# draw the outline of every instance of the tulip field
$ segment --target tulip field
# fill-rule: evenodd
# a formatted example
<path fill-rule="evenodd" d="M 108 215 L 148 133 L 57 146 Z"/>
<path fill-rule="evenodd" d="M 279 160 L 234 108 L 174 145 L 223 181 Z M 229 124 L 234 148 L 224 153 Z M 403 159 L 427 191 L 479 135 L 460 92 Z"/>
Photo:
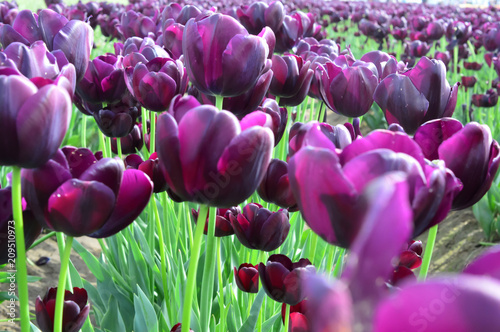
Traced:
<path fill-rule="evenodd" d="M 65 3 L 61 0 L 0 2 L 0 330 L 56 332 L 255 332 L 500 332 L 500 160 L 500 103 L 500 8 L 346 1 L 306 0 L 256 2 L 232 0 L 152 1 Z M 483 240 L 465 239 L 482 252 L 478 257 L 457 257 L 464 262 L 459 269 L 442 274 L 430 273 L 431 262 L 455 254 L 434 251 L 440 225 L 450 213 L 466 213 L 472 211 Z M 43 277 L 28 272 L 28 267 L 50 265 L 56 266 L 59 276 L 43 281 L 51 287 L 39 292 L 32 284 Z M 35 262 L 27 256 L 50 241 L 57 243 L 57 264 L 43 256 Z M 89 237 L 99 245 L 96 252 L 86 244 Z"/>

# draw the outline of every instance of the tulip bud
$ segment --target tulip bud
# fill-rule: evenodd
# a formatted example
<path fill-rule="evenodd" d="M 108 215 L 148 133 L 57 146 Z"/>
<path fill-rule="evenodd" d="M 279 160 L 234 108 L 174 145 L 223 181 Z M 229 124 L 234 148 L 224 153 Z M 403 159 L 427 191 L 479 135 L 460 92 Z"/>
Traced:
<path fill-rule="evenodd" d="M 87 291 L 83 288 L 74 287 L 72 292 L 66 290 L 64 296 L 62 332 L 79 332 L 88 316 L 90 308 L 88 301 Z M 38 295 L 35 306 L 37 323 L 42 332 L 52 332 L 54 328 L 54 319 L 57 288 L 50 288 L 42 300 Z"/>
<path fill-rule="evenodd" d="M 215 230 L 215 237 L 221 237 L 228 236 L 234 234 L 234 231 L 230 219 L 230 215 L 235 216 L 242 212 L 239 206 L 238 206 L 227 209 L 217 208 L 216 211 L 216 216 L 215 223 L 216 221 Z M 210 211 L 209 210 L 205 224 L 204 231 L 205 236 L 208 230 L 208 225 L 210 217 Z M 199 211 L 192 209 L 192 214 L 194 218 L 195 224 L 198 220 Z"/>
<path fill-rule="evenodd" d="M 238 269 L 234 268 L 234 272 L 236 284 L 241 291 L 249 293 L 257 293 L 259 284 L 259 277 L 258 266 L 244 263 L 240 265 Z"/>

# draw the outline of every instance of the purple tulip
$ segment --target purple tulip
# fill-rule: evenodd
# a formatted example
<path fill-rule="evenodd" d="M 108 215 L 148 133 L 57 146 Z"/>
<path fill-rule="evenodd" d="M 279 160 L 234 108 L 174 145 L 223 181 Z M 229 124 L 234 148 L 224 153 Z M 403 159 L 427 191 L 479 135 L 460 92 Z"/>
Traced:
<path fill-rule="evenodd" d="M 256 2 L 249 6 L 242 5 L 241 7 L 236 9 L 236 13 L 241 24 L 247 29 L 249 33 L 256 35 L 265 27 L 268 26 L 276 33 L 282 24 L 285 16 L 285 10 L 283 4 L 279 1 L 274 1 L 269 4 L 262 2 Z"/>
<path fill-rule="evenodd" d="M 373 94 L 378 84 L 378 74 L 377 70 L 373 64 L 358 61 L 351 66 L 341 67 L 333 63 L 325 63 L 325 71 L 322 72 L 320 88 L 321 98 L 330 109 L 345 116 L 352 117 L 358 117 L 363 115 L 371 108 L 373 101 Z M 373 71 L 370 66 L 373 66 Z"/>
<path fill-rule="evenodd" d="M 107 237 L 117 233 L 134 221 L 146 206 L 153 191 L 153 185 L 150 179 L 142 172 L 130 169 L 124 171 L 123 163 L 116 159 L 105 158 L 97 161 L 91 151 L 84 148 L 78 149 L 71 147 L 67 147 L 57 152 L 52 159 L 40 168 L 32 170 L 22 169 L 22 186 L 26 199 L 40 223 L 50 229 L 63 232 L 71 236 L 89 236 L 98 238 Z"/>
<path fill-rule="evenodd" d="M 103 133 L 105 135 L 109 137 L 124 137 L 130 134 L 139 115 L 139 110 L 135 107 L 130 107 L 123 103 L 109 105 L 98 111 L 93 113 L 93 115 L 99 128 Z"/>
<path fill-rule="evenodd" d="M 80 330 L 85 322 L 89 314 L 90 307 L 86 290 L 82 288 L 73 287 L 73 292 L 66 290 L 64 296 L 62 331 L 65 332 L 76 332 Z M 57 288 L 50 287 L 42 300 L 38 295 L 35 306 L 37 323 L 42 332 L 52 332 L 54 328 L 54 319 Z"/>
<path fill-rule="evenodd" d="M 68 128 L 72 110 L 70 97 L 66 89 L 53 84 L 45 85 L 39 89 L 29 79 L 18 75 L 6 76 L 0 75 L 0 89 L 3 102 L 0 107 L 0 161 L 0 165 L 15 165 L 25 168 L 36 168 L 47 162 L 60 146 Z"/>
<path fill-rule="evenodd" d="M 288 164 L 285 162 L 278 159 L 272 159 L 269 165 L 264 178 L 258 188 L 257 191 L 259 195 L 264 201 L 275 204 L 292 212 L 298 211 L 298 206 L 290 186 L 288 174 Z"/>
<path fill-rule="evenodd" d="M 431 48 L 431 45 L 428 44 L 419 40 L 415 40 L 408 45 L 408 54 L 414 57 L 421 57 L 427 55 Z"/>
<path fill-rule="evenodd" d="M 262 180 L 270 160 L 273 143 L 272 133 L 270 129 L 255 126 L 242 132 L 237 118 L 229 112 L 223 111 L 219 112 L 215 107 L 206 105 L 193 108 L 180 119 L 179 123 L 168 113 L 159 115 L 157 122 L 157 149 L 160 163 L 169 187 L 169 194 L 175 201 L 191 201 L 219 207 L 228 207 L 238 205 L 252 194 Z"/>
<path fill-rule="evenodd" d="M 216 221 L 215 230 L 215 234 L 214 236 L 218 237 L 222 237 L 229 236 L 234 234 L 234 230 L 231 224 L 230 215 L 235 216 L 242 212 L 240 208 L 241 207 L 237 206 L 226 209 L 218 208 L 216 210 L 216 216 L 215 223 Z M 210 214 L 209 210 L 206 220 L 204 230 L 204 234 L 206 235 L 208 231 L 209 222 Z M 195 223 L 196 223 L 198 219 L 199 211 L 192 209 L 192 213 Z"/>
<path fill-rule="evenodd" d="M 458 83 L 451 88 L 446 79 L 446 70 L 442 62 L 423 57 L 414 68 L 402 74 L 395 73 L 388 76 L 377 87 L 373 95 L 375 100 L 384 112 L 386 119 L 389 124 L 398 123 L 410 134 L 414 133 L 421 124 L 427 121 L 438 118 L 447 117 L 452 115 L 457 101 Z"/>
<path fill-rule="evenodd" d="M 484 94 L 473 94 L 471 100 L 473 105 L 474 105 L 478 107 L 494 107 L 498 102 L 498 94 L 496 90 L 497 89 L 490 89 Z"/>
<path fill-rule="evenodd" d="M 285 303 L 289 305 L 295 305 L 302 301 L 306 296 L 302 288 L 302 278 L 308 273 L 316 270 L 308 259 L 303 258 L 294 264 L 286 255 L 276 254 L 270 256 L 265 264 L 260 263 L 258 268 L 262 286 L 269 297 L 278 302 Z"/>
<path fill-rule="evenodd" d="M 107 54 L 99 56 L 90 61 L 84 76 L 78 84 L 77 90 L 81 98 L 86 101 L 94 104 L 101 103 L 114 103 L 120 100 L 124 94 L 126 89 L 125 81 L 123 77 L 123 59 L 121 56 L 117 56 L 111 53 L 107 53 Z"/>
<path fill-rule="evenodd" d="M 442 21 L 438 20 L 439 21 L 434 21 L 429 23 L 426 28 L 426 34 L 428 39 L 436 41 L 441 39 L 444 35 L 445 33 L 445 29 L 444 24 Z"/>
<path fill-rule="evenodd" d="M 280 105 L 285 106 L 296 106 L 303 102 L 309 90 L 309 88 L 314 72 L 310 67 L 310 62 L 305 62 L 301 57 L 293 55 L 287 55 L 281 56 L 277 55 L 273 55 L 272 60 L 272 66 L 273 76 L 269 90 L 274 95 L 280 98 Z"/>
<path fill-rule="evenodd" d="M 131 37 L 126 40 L 122 46 L 115 43 L 115 53 L 123 56 L 123 65 L 125 68 L 130 67 L 135 67 L 138 63 L 142 63 L 146 64 L 156 58 L 170 58 L 170 55 L 161 47 L 155 44 L 154 40 L 150 38 L 146 37 L 145 38 Z"/>
<path fill-rule="evenodd" d="M 500 281 L 500 246 L 497 245 L 489 249 L 482 254 L 472 262 L 464 269 L 463 273 L 474 275 L 482 275 L 491 277 L 496 279 Z"/>
<path fill-rule="evenodd" d="M 268 62 L 269 47 L 264 39 L 257 36 L 249 35 L 245 28 L 232 17 L 220 14 L 215 14 L 197 21 L 192 19 L 186 23 L 183 38 L 183 52 L 187 71 L 190 79 L 194 86 L 203 93 L 210 95 L 220 95 L 226 97 L 231 97 L 243 94 L 256 84 L 258 79 L 270 66 Z"/>
<path fill-rule="evenodd" d="M 274 136 L 274 146 L 277 146 L 283 135 L 287 123 L 288 115 L 286 108 L 280 108 L 274 99 L 267 99 L 262 106 L 261 106 L 255 111 L 246 115 L 240 122 L 241 129 L 243 131 L 254 126 L 259 126 L 271 129 Z"/>
<path fill-rule="evenodd" d="M 161 170 L 159 166 L 159 162 L 155 151 L 147 160 L 143 161 L 141 157 L 135 154 L 131 154 L 125 158 L 125 165 L 127 169 L 136 169 L 141 171 L 145 173 L 152 180 L 153 184 L 153 192 L 158 193 L 166 191 L 167 187 L 165 179 Z"/>
<path fill-rule="evenodd" d="M 468 88 L 473 88 L 477 81 L 476 77 L 474 76 L 463 76 L 461 77 L 462 87 L 463 85 L 466 91 L 467 91 Z"/>
<path fill-rule="evenodd" d="M 181 61 L 167 58 L 155 58 L 146 64 L 142 63 L 138 63 L 134 68 L 130 67 L 126 68 L 125 72 L 126 78 L 125 82 L 130 92 L 142 106 L 152 111 L 159 112 L 166 110 L 168 108 L 173 97 L 178 94 L 184 94 L 187 88 L 187 76 Z"/>
<path fill-rule="evenodd" d="M 121 140 L 122 154 L 127 154 L 136 153 L 141 150 L 144 143 L 144 140 L 142 136 L 142 124 L 135 123 L 130 133 L 124 137 L 119 138 Z M 113 153 L 117 154 L 117 143 L 116 140 L 118 139 L 113 137 L 111 141 L 111 147 Z M 149 132 L 146 138 L 146 146 L 149 150 Z"/>
<path fill-rule="evenodd" d="M 239 289 L 244 292 L 249 293 L 258 293 L 259 283 L 259 277 L 258 266 L 245 263 L 242 263 L 237 270 L 234 266 L 234 272 L 236 284 Z"/>
<path fill-rule="evenodd" d="M 7 235 L 11 234 L 8 230 L 14 228 L 14 222 L 12 208 L 12 195 L 11 186 L 4 188 L 0 188 L 0 265 L 8 263 L 9 258 L 13 258 L 10 254 L 13 249 L 15 254 L 15 248 L 9 247 L 9 245 L 13 239 Z M 26 250 L 30 247 L 43 230 L 34 217 L 32 212 L 27 208 L 26 204 L 23 204 L 23 212 L 24 234 Z"/>
<path fill-rule="evenodd" d="M 498 142 L 492 139 L 490 130 L 487 126 L 472 122 L 464 126 L 458 121 L 450 118 L 428 121 L 419 128 L 415 134 L 414 139 L 421 147 L 425 157 L 430 160 L 440 159 L 444 161 L 446 165 L 463 184 L 463 190 L 453 199 L 453 210 L 460 210 L 471 206 L 480 200 L 490 187 L 500 164 L 500 150 Z"/>
<path fill-rule="evenodd" d="M 236 215 L 230 214 L 230 220 L 237 238 L 245 247 L 269 252 L 277 249 L 283 244 L 289 232 L 290 226 L 288 212 L 286 209 L 282 209 L 277 212 L 272 212 L 264 208 L 260 204 L 250 203 L 243 208 L 241 213 Z"/>
<path fill-rule="evenodd" d="M 481 69 L 483 65 L 482 63 L 474 62 L 467 62 L 465 60 L 463 64 L 465 69 L 470 70 L 477 71 L 481 70 Z"/>
<path fill-rule="evenodd" d="M 304 32 L 302 21 L 300 16 L 295 15 L 285 15 L 283 22 L 277 31 L 275 31 L 276 37 L 276 44 L 275 49 L 277 53 L 283 53 L 292 49 L 299 41 L 302 37 Z"/>
<path fill-rule="evenodd" d="M 138 37 L 143 38 L 155 33 L 156 27 L 156 23 L 157 17 L 151 18 L 141 13 L 137 13 L 132 10 L 130 10 L 122 14 L 121 18 L 121 22 L 116 27 L 125 39 L 132 37 Z"/>

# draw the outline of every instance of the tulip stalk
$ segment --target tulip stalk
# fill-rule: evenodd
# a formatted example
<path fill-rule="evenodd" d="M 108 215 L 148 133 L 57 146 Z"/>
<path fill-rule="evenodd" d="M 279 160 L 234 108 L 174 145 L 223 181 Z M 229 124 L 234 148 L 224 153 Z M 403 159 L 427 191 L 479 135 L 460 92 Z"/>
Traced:
<path fill-rule="evenodd" d="M 81 145 L 82 147 L 86 147 L 86 124 L 87 120 L 85 115 L 82 114 L 81 121 Z"/>
<path fill-rule="evenodd" d="M 285 305 L 286 310 L 285 314 L 284 331 L 284 332 L 288 332 L 289 321 L 290 311 L 290 305 L 286 304 Z"/>
<path fill-rule="evenodd" d="M 209 323 L 212 306 L 212 298 L 214 282 L 214 267 L 216 251 L 215 235 L 216 217 L 217 213 L 216 208 L 209 208 L 209 214 L 208 212 L 209 220 L 206 241 L 206 251 L 201 290 L 201 306 L 202 310 L 200 318 L 200 323 L 202 330 L 210 325 Z M 201 222 L 205 224 L 206 219 Z"/>
<path fill-rule="evenodd" d="M 60 261 L 63 262 L 64 250 L 66 246 L 64 236 L 64 234 L 60 232 L 56 232 L 57 243 L 59 251 Z M 72 286 L 71 281 L 68 277 L 66 285 L 66 289 L 71 290 L 72 290 Z"/>
<path fill-rule="evenodd" d="M 106 143 L 105 142 L 104 134 L 99 129 L 99 147 L 101 150 L 103 154 L 103 158 L 109 157 L 107 155 Z"/>
<path fill-rule="evenodd" d="M 147 128 L 147 124 L 148 114 L 144 107 L 143 109 L 142 107 L 141 119 L 142 117 L 142 133 L 144 144 L 143 149 L 144 147 L 144 151 L 145 159 L 149 156 L 147 152 L 146 142 Z"/>
<path fill-rule="evenodd" d="M 159 243 L 160 252 L 161 266 L 161 272 L 163 289 L 164 295 L 168 291 L 167 274 L 167 270 L 165 250 L 165 246 L 163 232 L 159 214 L 154 195 L 153 196 L 151 202 L 153 204 L 155 220 L 156 220 L 156 227 L 158 231 Z M 166 209 L 166 204 L 163 208 Z"/>
<path fill-rule="evenodd" d="M 150 155 L 154 153 L 155 151 L 155 143 L 156 125 L 156 117 L 154 113 L 150 112 L 150 121 L 151 125 L 150 138 Z"/>
<path fill-rule="evenodd" d="M 224 97 L 219 95 L 217 95 L 215 96 L 216 100 L 216 105 L 215 105 L 218 110 L 222 110 L 223 108 L 223 103 Z"/>
<path fill-rule="evenodd" d="M 14 165 L 12 175 L 12 203 L 14 222 L 16 246 L 16 277 L 18 288 L 21 324 L 21 331 L 30 331 L 29 301 L 27 277 L 26 255 L 24 233 L 24 228 L 22 210 L 21 179 L 21 168 Z"/>
<path fill-rule="evenodd" d="M 458 50 L 458 45 L 456 45 L 453 50 L 454 54 L 453 60 L 454 62 L 454 81 L 457 82 L 458 82 L 458 54 L 459 48 Z"/>
<path fill-rule="evenodd" d="M 203 233 L 208 211 L 208 206 L 200 205 L 199 213 L 195 231 L 193 245 L 191 249 L 191 255 L 188 270 L 188 276 L 183 307 L 182 324 L 182 328 L 181 332 L 189 332 L 190 328 L 191 313 L 191 309 L 193 301 L 193 297 L 195 296 L 196 282 L 196 276 L 201 248 L 201 244 Z"/>
<path fill-rule="evenodd" d="M 59 280 L 56 298 L 55 310 L 54 315 L 54 332 L 62 332 L 63 318 L 63 312 L 65 292 L 65 286 L 67 277 L 67 273 L 69 265 L 70 256 L 72 248 L 73 237 L 68 236 L 63 255 L 61 262 Z"/>
<path fill-rule="evenodd" d="M 123 160 L 122 149 L 121 142 L 121 138 L 119 137 L 116 138 L 117 146 L 117 152 L 120 159 Z"/>
<path fill-rule="evenodd" d="M 219 289 L 219 297 L 220 317 L 221 331 L 225 331 L 225 317 L 223 317 L 224 307 L 224 292 L 222 276 L 222 269 L 221 248 L 221 239 L 220 237 L 216 239 L 217 253 L 217 270 Z"/>
<path fill-rule="evenodd" d="M 425 280 L 427 276 L 430 265 L 431 260 L 434 246 L 435 245 L 436 237 L 437 237 L 438 225 L 436 225 L 429 229 L 429 230 L 427 242 L 421 267 L 419 277 L 421 280 Z"/>

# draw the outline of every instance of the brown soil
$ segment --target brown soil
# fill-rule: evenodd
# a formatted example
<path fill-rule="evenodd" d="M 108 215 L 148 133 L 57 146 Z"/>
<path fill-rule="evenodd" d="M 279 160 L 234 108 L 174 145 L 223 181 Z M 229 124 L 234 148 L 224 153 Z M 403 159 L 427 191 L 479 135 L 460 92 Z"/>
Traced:
<path fill-rule="evenodd" d="M 30 310 L 34 315 L 35 311 L 35 301 L 38 296 L 43 297 L 49 287 L 57 287 L 59 276 L 60 261 L 57 243 L 54 236 L 33 249 L 27 252 L 28 260 L 28 275 L 41 277 L 42 279 L 36 282 L 29 283 Z M 95 284 L 96 280 L 78 254 L 73 251 L 71 255 L 71 260 L 75 267 L 78 271 L 82 279 L 86 280 L 91 283 Z M 85 237 L 76 239 L 81 243 L 93 254 L 97 257 L 100 253 L 100 247 L 96 239 Z M 0 322 L 0 331 L 16 332 L 20 330 L 20 325 L 18 321 L 14 324 L 7 322 Z M 0 305 L 0 316 L 3 320 L 9 318 L 7 315 L 8 310 L 7 308 L 8 300 Z M 39 258 L 45 256 L 51 259 L 46 265 L 38 266 L 34 264 Z M 19 307 L 16 307 L 17 316 L 19 316 Z M 35 319 L 31 320 L 35 323 Z"/>

